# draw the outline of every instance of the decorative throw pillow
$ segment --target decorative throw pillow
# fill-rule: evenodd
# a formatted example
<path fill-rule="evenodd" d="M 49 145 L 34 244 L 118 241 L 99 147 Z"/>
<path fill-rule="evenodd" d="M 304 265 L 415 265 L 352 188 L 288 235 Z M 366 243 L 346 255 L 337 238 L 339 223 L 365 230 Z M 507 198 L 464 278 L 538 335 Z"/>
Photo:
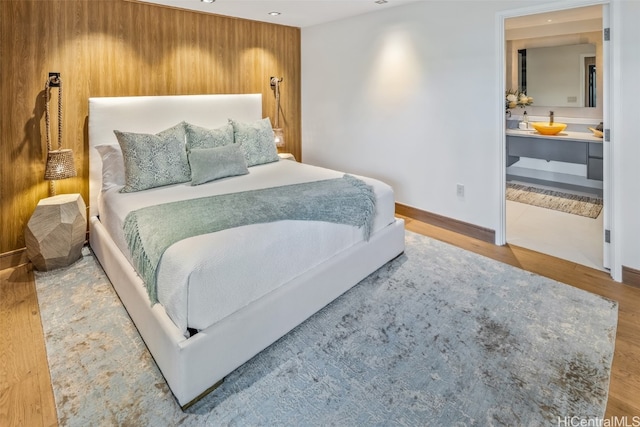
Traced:
<path fill-rule="evenodd" d="M 191 170 L 192 178 L 191 185 L 198 185 L 215 180 L 227 177 L 249 174 L 244 155 L 239 145 L 234 144 L 225 146 L 213 148 L 193 149 L 188 154 Z"/>
<path fill-rule="evenodd" d="M 157 187 L 190 181 L 191 175 L 185 145 L 185 132 L 183 122 L 155 135 L 151 134 L 131 133 L 114 130 L 123 153 L 125 176 L 125 185 L 120 191 L 125 193 L 134 192 Z"/>
<path fill-rule="evenodd" d="M 102 164 L 102 192 L 117 186 L 124 186 L 125 180 L 124 162 L 122 152 L 119 146 L 111 144 L 107 144 L 103 145 L 97 145 L 95 148 L 101 156 Z"/>
<path fill-rule="evenodd" d="M 265 118 L 252 123 L 245 123 L 239 122 L 229 119 L 229 122 L 233 125 L 235 143 L 241 144 L 247 162 L 247 166 L 251 166 L 278 161 L 279 157 L 277 151 L 274 140 L 274 133 L 269 118 Z"/>
<path fill-rule="evenodd" d="M 232 125 L 228 124 L 219 128 L 209 129 L 201 127 L 185 122 L 184 121 L 187 138 L 187 149 L 189 150 L 197 148 L 213 148 L 233 144 L 234 140 L 234 130 Z"/>

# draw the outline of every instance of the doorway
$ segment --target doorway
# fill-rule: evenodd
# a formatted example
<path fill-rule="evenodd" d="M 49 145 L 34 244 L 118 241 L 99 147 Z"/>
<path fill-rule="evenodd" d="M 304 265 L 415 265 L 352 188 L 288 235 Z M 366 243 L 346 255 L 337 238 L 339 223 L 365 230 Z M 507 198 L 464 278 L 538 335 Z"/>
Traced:
<path fill-rule="evenodd" d="M 592 143 L 595 133 L 591 134 L 588 128 L 597 126 L 606 116 L 605 72 L 602 36 L 605 5 L 601 4 L 562 10 L 530 11 L 526 14 L 504 18 L 505 74 L 505 89 L 522 88 L 520 82 L 513 86 L 512 81 L 526 81 L 527 95 L 535 98 L 532 105 L 511 110 L 511 118 L 505 118 L 505 184 L 530 187 L 534 193 L 551 194 L 548 198 L 569 196 L 578 199 L 601 198 L 603 205 L 597 217 L 579 215 L 554 208 L 538 206 L 534 203 L 511 200 L 506 194 L 504 217 L 506 242 L 599 269 L 608 269 L 608 245 L 603 243 L 606 225 L 607 174 L 602 172 L 605 161 L 603 144 Z M 586 142 L 575 144 L 576 149 L 585 154 L 584 160 L 577 153 L 578 161 L 570 155 L 568 159 L 561 156 L 528 154 L 524 135 L 518 133 L 525 116 L 531 121 L 549 120 L 549 111 L 554 111 L 556 120 L 569 122 L 563 137 L 585 136 Z M 564 79 L 560 89 L 553 89 L 548 76 L 553 74 L 549 64 L 558 63 L 556 58 L 540 65 L 527 63 L 525 69 L 532 74 L 537 66 L 546 72 L 542 85 L 549 90 L 546 94 L 537 90 L 534 75 L 523 76 L 522 59 L 525 54 L 529 62 L 538 55 L 537 48 L 550 48 L 554 46 L 566 46 L 560 54 L 567 59 L 569 46 L 573 49 L 580 44 L 590 45 L 596 32 L 599 44 L 596 55 L 578 51 L 576 63 L 575 91 L 567 90 L 568 71 L 560 71 Z M 521 151 L 522 157 L 516 156 L 509 149 L 514 139 Z M 525 124 L 525 132 L 536 133 Z M 572 34 L 562 30 L 571 27 Z M 600 176 L 592 174 L 600 168 Z M 514 57 L 509 56 L 509 51 L 514 52 Z"/>

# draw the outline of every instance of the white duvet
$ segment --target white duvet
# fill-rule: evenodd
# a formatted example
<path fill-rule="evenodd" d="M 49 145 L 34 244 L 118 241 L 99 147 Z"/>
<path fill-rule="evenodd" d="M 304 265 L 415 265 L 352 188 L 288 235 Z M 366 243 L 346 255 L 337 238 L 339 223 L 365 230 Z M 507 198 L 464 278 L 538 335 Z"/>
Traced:
<path fill-rule="evenodd" d="M 362 230 L 348 225 L 306 221 L 282 221 L 272 223 L 250 225 L 194 237 L 178 242 L 168 248 L 161 259 L 157 274 L 158 299 L 173 322 L 186 334 L 187 328 L 203 329 L 263 296 L 301 274 L 362 240 Z M 119 186 L 101 193 L 99 199 L 100 220 L 123 253 L 130 258 L 122 227 L 127 214 L 134 210 L 151 205 L 187 199 L 341 177 L 343 173 L 286 160 L 252 167 L 248 175 L 228 178 L 197 186 L 187 183 L 152 189 L 134 193 L 119 193 Z M 376 211 L 373 233 L 393 222 L 395 209 L 393 192 L 390 186 L 375 179 L 358 177 L 373 187 L 376 197 Z"/>

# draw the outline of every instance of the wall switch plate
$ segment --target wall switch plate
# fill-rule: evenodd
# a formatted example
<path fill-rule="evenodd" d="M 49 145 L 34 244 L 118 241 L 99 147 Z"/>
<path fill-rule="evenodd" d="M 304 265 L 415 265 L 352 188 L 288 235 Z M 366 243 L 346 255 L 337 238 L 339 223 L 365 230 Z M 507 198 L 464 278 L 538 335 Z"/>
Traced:
<path fill-rule="evenodd" d="M 464 197 L 464 191 L 465 193 L 464 185 L 462 184 L 457 184 L 456 187 L 456 193 L 458 197 Z"/>

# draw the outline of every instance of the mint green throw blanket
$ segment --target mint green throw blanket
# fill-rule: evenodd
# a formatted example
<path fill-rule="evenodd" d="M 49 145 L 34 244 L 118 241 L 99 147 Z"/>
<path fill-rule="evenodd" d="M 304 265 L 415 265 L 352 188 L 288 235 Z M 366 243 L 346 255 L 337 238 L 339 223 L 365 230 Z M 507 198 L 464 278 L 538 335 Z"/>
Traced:
<path fill-rule="evenodd" d="M 130 212 L 125 219 L 124 232 L 136 270 L 145 282 L 152 304 L 157 302 L 156 278 L 157 267 L 165 250 L 178 241 L 191 237 L 246 225 L 284 220 L 300 220 L 319 221 L 351 225 L 362 229 L 365 240 L 369 239 L 375 212 L 375 196 L 372 188 L 360 180 L 348 175 L 339 178 L 221 195 L 155 205 Z"/>

